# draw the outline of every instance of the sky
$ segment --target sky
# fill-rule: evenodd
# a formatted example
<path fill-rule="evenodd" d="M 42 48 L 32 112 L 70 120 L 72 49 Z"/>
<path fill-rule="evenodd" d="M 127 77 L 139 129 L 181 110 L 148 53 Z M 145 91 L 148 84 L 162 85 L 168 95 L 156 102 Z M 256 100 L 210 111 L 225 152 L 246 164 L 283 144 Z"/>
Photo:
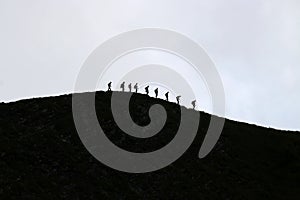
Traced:
<path fill-rule="evenodd" d="M 103 1 L 81 0 L 64 1 L 58 0 L 0 0 L 0 102 L 7 102 L 34 97 L 51 96 L 73 92 L 76 78 L 82 65 L 92 51 L 102 43 L 112 37 L 123 32 L 146 27 L 153 27 L 174 30 L 187 36 L 202 46 L 215 64 L 223 82 L 226 98 L 226 117 L 232 119 L 280 129 L 300 130 L 300 26 L 300 1 L 294 0 L 281 1 L 277 0 L 182 0 L 124 0 L 120 1 L 112 0 Z M 202 110 L 209 111 L 209 105 L 203 103 Z"/>

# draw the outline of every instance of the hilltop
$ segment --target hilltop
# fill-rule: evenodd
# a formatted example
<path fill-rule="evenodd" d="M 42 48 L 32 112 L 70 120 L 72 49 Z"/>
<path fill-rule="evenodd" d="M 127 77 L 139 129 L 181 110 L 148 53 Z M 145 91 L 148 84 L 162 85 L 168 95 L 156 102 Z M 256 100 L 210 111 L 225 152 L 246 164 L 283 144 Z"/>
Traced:
<path fill-rule="evenodd" d="M 169 166 L 158 171 L 144 174 L 132 174 L 116 171 L 104 165 L 95 159 L 85 148 L 81 142 L 75 128 L 72 113 L 72 95 L 64 95 L 56 97 L 51 97 L 23 100 L 11 103 L 0 103 L 0 199 L 166 199 L 298 199 L 300 195 L 300 137 L 299 132 L 283 131 L 227 120 L 219 141 L 211 153 L 205 159 L 198 159 L 198 153 L 202 142 L 207 130 L 211 115 L 201 112 L 201 120 L 197 136 L 192 145 L 181 158 Z M 99 122 L 102 126 L 108 138 L 121 148 L 136 152 L 147 152 L 163 147 L 173 138 L 178 128 L 178 120 L 180 116 L 180 107 L 176 104 L 153 98 L 140 94 L 134 94 L 130 103 L 130 109 L 133 120 L 140 125 L 145 125 L 149 123 L 148 109 L 152 105 L 158 103 L 166 108 L 168 115 L 167 124 L 160 133 L 153 137 L 143 140 L 130 137 L 122 132 L 113 121 L 110 106 L 111 92 L 101 92 L 96 93 L 96 108 Z"/>

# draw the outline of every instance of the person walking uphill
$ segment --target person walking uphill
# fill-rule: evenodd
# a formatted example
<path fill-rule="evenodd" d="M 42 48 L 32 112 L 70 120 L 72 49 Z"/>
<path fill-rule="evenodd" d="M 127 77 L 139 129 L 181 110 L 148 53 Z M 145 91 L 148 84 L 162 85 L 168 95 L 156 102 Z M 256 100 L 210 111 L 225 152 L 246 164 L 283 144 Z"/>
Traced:
<path fill-rule="evenodd" d="M 145 86 L 145 91 L 148 96 L 149 94 L 149 86 L 147 86 L 146 88 Z"/>
<path fill-rule="evenodd" d="M 191 102 L 192 105 L 194 110 L 195 110 L 196 104 L 196 100 L 195 100 Z"/>
<path fill-rule="evenodd" d="M 158 89 L 157 87 L 154 91 L 155 92 L 155 96 L 157 99 L 158 95 Z"/>
<path fill-rule="evenodd" d="M 137 82 L 134 86 L 135 92 L 136 94 L 138 91 L 138 84 Z"/>
<path fill-rule="evenodd" d="M 130 93 L 132 89 L 132 84 L 130 83 L 128 86 Z"/>
<path fill-rule="evenodd" d="M 177 96 L 176 98 L 178 106 L 180 104 L 180 100 L 181 96 Z"/>
<path fill-rule="evenodd" d="M 169 93 L 168 91 L 165 95 L 166 99 L 166 101 L 169 101 Z"/>
<path fill-rule="evenodd" d="M 120 87 L 122 90 L 123 93 L 125 90 L 125 82 L 123 82 L 120 86 Z"/>
<path fill-rule="evenodd" d="M 112 82 L 109 82 L 108 85 L 108 90 L 106 91 L 111 91 Z"/>

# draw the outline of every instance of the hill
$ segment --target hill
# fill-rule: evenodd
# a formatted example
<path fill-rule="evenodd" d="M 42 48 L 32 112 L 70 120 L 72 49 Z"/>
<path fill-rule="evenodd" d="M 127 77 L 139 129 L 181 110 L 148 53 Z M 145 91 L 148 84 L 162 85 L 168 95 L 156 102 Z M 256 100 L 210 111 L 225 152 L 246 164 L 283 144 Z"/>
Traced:
<path fill-rule="evenodd" d="M 202 112 L 200 125 L 196 138 L 191 146 L 182 157 L 167 167 L 154 172 L 142 174 L 131 174 L 117 171 L 106 166 L 95 159 L 85 148 L 81 142 L 75 128 L 72 113 L 72 95 L 31 99 L 6 104 L 0 103 L 0 199 L 166 199 L 299 199 L 300 193 L 300 132 L 282 131 L 226 120 L 223 132 L 217 144 L 211 153 L 203 159 L 198 159 L 198 152 L 207 130 L 211 115 Z M 141 140 L 126 135 L 119 129 L 113 120 L 110 108 L 110 102 L 111 92 L 96 92 L 96 106 L 99 122 L 102 126 L 108 138 L 121 148 L 136 152 L 148 152 L 162 147 L 168 143 L 174 136 L 178 127 L 178 120 L 180 107 L 176 104 L 134 93 L 130 103 L 130 109 L 133 120 L 138 124 L 145 125 L 149 122 L 148 110 L 151 105 L 158 103 L 164 106 L 168 113 L 167 123 L 161 132 L 153 137 Z"/>

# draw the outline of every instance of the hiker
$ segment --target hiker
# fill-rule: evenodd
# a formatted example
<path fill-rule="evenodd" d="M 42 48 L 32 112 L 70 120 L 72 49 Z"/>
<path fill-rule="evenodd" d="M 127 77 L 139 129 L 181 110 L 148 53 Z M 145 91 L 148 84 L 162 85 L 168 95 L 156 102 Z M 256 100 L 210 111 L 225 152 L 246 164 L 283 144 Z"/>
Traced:
<path fill-rule="evenodd" d="M 132 84 L 130 83 L 128 86 L 130 93 L 132 89 Z"/>
<path fill-rule="evenodd" d="M 176 98 L 178 106 L 180 104 L 180 100 L 181 96 L 177 96 Z"/>
<path fill-rule="evenodd" d="M 106 91 L 111 91 L 112 82 L 109 82 L 108 85 L 108 90 Z"/>
<path fill-rule="evenodd" d="M 148 96 L 149 94 L 149 86 L 147 86 L 146 88 L 145 86 L 145 91 Z"/>
<path fill-rule="evenodd" d="M 158 88 L 156 88 L 154 92 L 155 92 L 156 99 L 158 96 Z"/>
<path fill-rule="evenodd" d="M 138 84 L 137 82 L 134 86 L 135 92 L 136 94 L 138 90 Z"/>
<path fill-rule="evenodd" d="M 195 110 L 196 104 L 196 100 L 195 100 L 191 102 L 192 105 L 194 110 Z"/>
<path fill-rule="evenodd" d="M 169 95 L 169 93 L 168 91 L 165 95 L 166 99 L 166 101 L 169 101 L 169 97 L 168 99 Z"/>
<path fill-rule="evenodd" d="M 123 82 L 120 86 L 120 87 L 122 90 L 123 93 L 125 90 L 125 82 Z"/>

